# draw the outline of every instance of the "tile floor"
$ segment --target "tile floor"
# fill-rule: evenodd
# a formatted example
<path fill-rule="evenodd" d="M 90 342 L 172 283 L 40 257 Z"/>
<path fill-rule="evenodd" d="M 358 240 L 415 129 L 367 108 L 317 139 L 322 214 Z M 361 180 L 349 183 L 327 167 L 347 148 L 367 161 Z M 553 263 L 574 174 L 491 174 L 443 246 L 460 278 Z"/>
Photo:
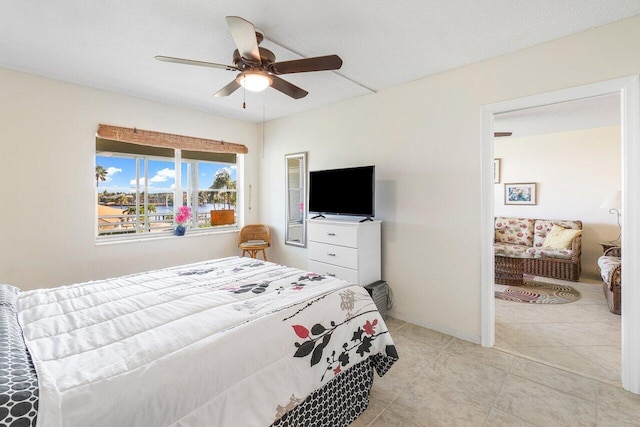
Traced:
<path fill-rule="evenodd" d="M 496 349 L 488 349 L 447 335 L 388 317 L 387 323 L 401 358 L 383 378 L 375 376 L 369 407 L 350 427 L 467 426 L 640 426 L 640 396 L 625 391 L 618 386 L 541 363 Z"/>
<path fill-rule="evenodd" d="M 563 304 L 524 304 L 496 299 L 496 348 L 603 381 L 620 386 L 621 370 L 621 341 L 620 316 L 613 314 L 608 310 L 600 281 L 582 278 L 580 282 L 568 282 L 545 278 L 539 278 L 543 281 L 569 285 L 581 292 L 581 298 L 573 303 Z"/>

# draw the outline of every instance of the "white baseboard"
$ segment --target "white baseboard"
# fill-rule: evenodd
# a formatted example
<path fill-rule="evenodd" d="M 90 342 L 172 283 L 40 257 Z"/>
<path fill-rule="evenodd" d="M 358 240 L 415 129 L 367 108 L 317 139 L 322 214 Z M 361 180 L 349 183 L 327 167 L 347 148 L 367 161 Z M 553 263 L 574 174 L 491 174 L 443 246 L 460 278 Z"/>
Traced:
<path fill-rule="evenodd" d="M 426 328 L 461 339 L 467 341 L 477 344 L 480 344 L 480 336 L 468 334 L 463 332 L 445 327 L 435 323 L 416 320 L 397 312 L 392 310 L 388 313 L 388 315 L 402 321 Z M 393 333 L 392 336 L 393 339 Z"/>

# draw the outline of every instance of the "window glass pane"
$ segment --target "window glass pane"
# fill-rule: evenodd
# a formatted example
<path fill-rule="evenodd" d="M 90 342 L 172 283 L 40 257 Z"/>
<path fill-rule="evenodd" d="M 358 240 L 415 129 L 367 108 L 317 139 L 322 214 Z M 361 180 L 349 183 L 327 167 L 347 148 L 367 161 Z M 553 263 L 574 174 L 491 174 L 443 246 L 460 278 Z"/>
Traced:
<path fill-rule="evenodd" d="M 104 156 L 96 156 L 96 186 L 98 198 L 98 235 L 136 233 L 135 217 L 130 217 L 129 208 L 136 205 L 135 177 L 136 173 L 136 159 L 132 157 Z M 133 179 L 133 187 L 131 182 Z"/>
<path fill-rule="evenodd" d="M 143 215 L 144 223 L 144 231 L 149 232 L 164 232 L 173 228 L 173 192 L 175 188 L 175 164 L 173 159 L 160 159 L 153 158 L 147 159 L 146 190 L 144 187 L 145 181 L 141 179 L 140 184 L 141 195 L 147 190 L 146 201 L 143 196 L 140 211 Z"/>
<path fill-rule="evenodd" d="M 198 162 L 198 181 L 197 185 L 200 201 L 207 201 L 199 205 L 199 212 L 202 213 L 203 220 L 198 223 L 202 227 L 207 226 L 204 220 L 208 212 L 209 222 L 209 226 L 227 226 L 236 224 L 237 220 L 236 213 L 236 205 L 237 199 L 236 188 L 237 184 L 236 173 L 236 165 L 229 163 Z"/>
<path fill-rule="evenodd" d="M 174 217 L 177 206 L 185 205 L 191 207 L 192 217 L 186 228 L 210 228 L 214 226 L 235 226 L 237 221 L 236 217 L 236 166 L 235 162 L 209 161 L 201 159 L 183 159 L 177 172 L 174 158 L 157 157 L 157 153 L 148 153 L 135 151 L 122 153 L 100 150 L 97 144 L 96 155 L 96 186 L 98 206 L 98 236 L 144 233 L 170 233 L 175 227 Z M 176 172 L 181 174 L 178 202 L 173 199 L 176 189 Z M 225 211 L 223 219 L 212 220 L 212 211 Z"/>
<path fill-rule="evenodd" d="M 148 162 L 148 167 L 149 191 L 155 190 L 168 189 L 173 190 L 175 187 L 175 165 L 172 159 L 170 160 L 164 160 L 150 159 Z"/>

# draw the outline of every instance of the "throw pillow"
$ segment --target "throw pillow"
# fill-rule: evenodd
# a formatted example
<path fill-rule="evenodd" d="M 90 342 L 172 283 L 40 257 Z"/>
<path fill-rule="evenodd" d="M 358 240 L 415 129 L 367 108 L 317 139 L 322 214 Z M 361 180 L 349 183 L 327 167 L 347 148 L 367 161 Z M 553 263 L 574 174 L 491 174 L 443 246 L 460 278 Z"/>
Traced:
<path fill-rule="evenodd" d="M 556 249 L 570 249 L 574 238 L 582 234 L 582 230 L 568 229 L 562 227 L 554 224 L 551 230 L 545 239 L 543 243 L 543 248 Z"/>

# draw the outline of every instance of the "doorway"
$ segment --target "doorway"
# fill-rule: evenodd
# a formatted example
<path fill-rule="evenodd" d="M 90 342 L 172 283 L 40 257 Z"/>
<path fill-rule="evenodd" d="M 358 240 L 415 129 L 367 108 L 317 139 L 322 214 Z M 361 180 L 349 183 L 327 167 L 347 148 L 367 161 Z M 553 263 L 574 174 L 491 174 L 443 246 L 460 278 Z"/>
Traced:
<path fill-rule="evenodd" d="M 494 198 L 494 210 L 496 218 L 552 219 L 565 221 L 564 226 L 570 227 L 581 221 L 582 235 L 576 247 L 581 263 L 558 263 L 559 268 L 552 273 L 549 266 L 535 268 L 542 276 L 524 275 L 524 285 L 497 284 L 496 288 L 503 296 L 495 300 L 496 312 L 495 325 L 496 331 L 495 348 L 589 377 L 620 386 L 621 370 L 620 316 L 609 312 L 597 263 L 603 252 L 600 242 L 611 241 L 618 236 L 617 216 L 600 207 L 608 196 L 621 188 L 620 95 L 614 94 L 494 115 L 494 128 L 497 135 L 511 135 L 495 138 L 494 152 L 500 166 L 496 179 Z M 528 180 L 538 187 L 535 204 L 507 201 L 506 189 Z M 542 245 L 535 226 L 530 237 L 532 246 Z M 527 292 L 546 291 L 543 297 L 537 299 Z M 514 302 L 511 298 L 530 300 L 538 303 Z M 578 271 L 582 270 L 578 282 L 574 272 Z"/>
<path fill-rule="evenodd" d="M 495 340 L 495 316 L 493 242 L 494 200 L 493 168 L 494 150 L 493 127 L 494 115 L 513 111 L 618 93 L 621 100 L 621 125 L 623 182 L 622 255 L 623 270 L 622 287 L 622 331 L 621 335 L 622 349 L 622 387 L 640 395 L 640 341 L 640 287 L 637 282 L 640 277 L 640 268 L 634 261 L 640 257 L 640 88 L 638 75 L 624 78 L 487 105 L 482 107 L 482 118 L 481 245 L 481 344 L 486 347 L 493 347 Z"/>

